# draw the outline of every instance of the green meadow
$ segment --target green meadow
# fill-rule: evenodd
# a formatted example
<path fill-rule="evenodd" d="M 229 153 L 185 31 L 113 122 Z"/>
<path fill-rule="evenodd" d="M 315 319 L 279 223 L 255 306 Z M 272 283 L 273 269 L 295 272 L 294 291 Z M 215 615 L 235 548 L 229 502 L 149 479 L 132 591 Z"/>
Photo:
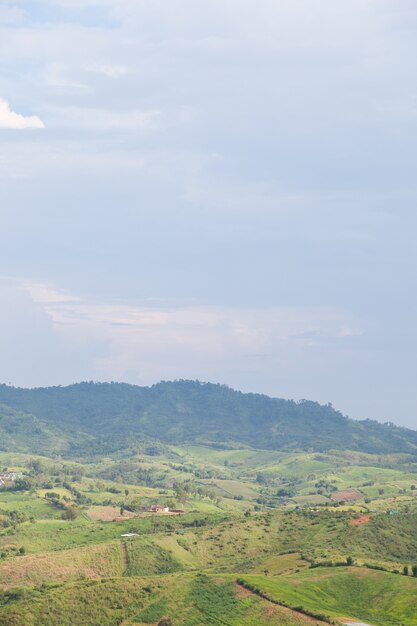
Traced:
<path fill-rule="evenodd" d="M 269 577 L 261 576 L 243 576 L 242 580 L 249 586 L 276 601 L 283 602 L 292 607 L 298 607 L 334 618 L 347 618 L 364 620 L 376 626 L 391 626 L 397 625 L 411 626 L 417 623 L 417 605 L 415 601 L 417 590 L 417 580 L 414 578 L 361 568 L 336 567 L 338 568 L 321 568 L 305 570 L 288 576 Z"/>
<path fill-rule="evenodd" d="M 171 447 L 156 455 L 136 454 L 123 458 L 109 457 L 87 462 L 18 454 L 14 464 L 23 470 L 28 490 L 0 490 L 0 579 L 2 583 L 0 623 L 13 625 L 86 624 L 115 625 L 154 624 L 167 615 L 175 626 L 219 625 L 318 624 L 323 619 L 346 617 L 363 620 L 372 625 L 416 624 L 412 600 L 417 580 L 410 575 L 417 562 L 417 494 L 413 487 L 416 468 L 413 457 L 406 455 L 375 456 L 356 453 L 288 453 L 249 449 L 220 449 L 196 445 Z M 153 514 L 147 512 L 151 504 L 168 504 L 184 511 L 181 515 Z M 354 503 L 339 501 L 331 495 L 355 489 L 359 497 Z M 259 591 L 260 595 L 235 583 L 240 577 Z M 66 509 L 76 507 L 75 519 L 62 519 Z M 0 454 L 0 463 L 12 465 L 13 456 Z M 397 574 L 407 567 L 410 576 Z M 343 567 L 349 559 L 353 567 Z"/>

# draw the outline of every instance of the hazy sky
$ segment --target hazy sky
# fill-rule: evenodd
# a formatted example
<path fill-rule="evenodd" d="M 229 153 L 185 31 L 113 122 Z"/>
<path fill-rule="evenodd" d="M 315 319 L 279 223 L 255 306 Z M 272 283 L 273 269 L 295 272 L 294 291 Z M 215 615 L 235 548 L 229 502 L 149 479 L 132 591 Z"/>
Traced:
<path fill-rule="evenodd" d="M 71 383 L 80 380 L 122 380 L 143 385 L 174 378 L 197 378 L 278 396 L 329 401 L 352 417 L 390 420 L 417 428 L 417 295 L 417 3 L 413 0 L 15 0 L 0 0 L 0 381 L 27 386 Z"/>

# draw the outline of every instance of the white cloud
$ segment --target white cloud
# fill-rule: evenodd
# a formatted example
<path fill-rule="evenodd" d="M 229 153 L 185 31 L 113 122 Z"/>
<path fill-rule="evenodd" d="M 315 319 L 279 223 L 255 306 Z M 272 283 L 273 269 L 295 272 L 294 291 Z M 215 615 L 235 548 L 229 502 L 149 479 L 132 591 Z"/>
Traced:
<path fill-rule="evenodd" d="M 51 284 L 38 283 L 28 280 L 22 280 L 21 285 L 30 295 L 34 303 L 39 303 L 53 305 L 67 303 L 74 303 L 79 301 L 79 298 L 65 292 L 65 291 L 57 289 L 50 285 Z M 2 280 L 8 280 L 6 278 Z"/>
<path fill-rule="evenodd" d="M 160 379 L 195 378 L 226 381 L 239 387 L 246 384 L 249 390 L 256 380 L 265 380 L 264 391 L 275 392 L 270 376 L 288 376 L 289 372 L 300 375 L 303 363 L 315 358 L 321 359 L 321 351 L 325 349 L 327 359 L 329 348 L 338 354 L 352 338 L 359 337 L 365 332 L 350 314 L 340 310 L 323 307 L 294 307 L 254 308 L 195 306 L 172 306 L 168 304 L 113 304 L 102 302 L 87 302 L 51 286 L 24 281 L 21 286 L 29 293 L 34 303 L 44 311 L 52 322 L 55 331 L 65 344 L 81 345 L 84 337 L 91 337 L 108 348 L 94 359 L 89 377 L 93 379 L 112 380 L 128 380 L 135 383 L 150 384 Z"/>
<path fill-rule="evenodd" d="M 35 116 L 24 116 L 12 111 L 8 103 L 4 99 L 0 98 L 0 128 L 7 129 L 44 129 L 45 125 L 39 117 Z"/>
<path fill-rule="evenodd" d="M 36 303 L 24 284 L 19 281 L 0 277 L 0 343 L 2 347 L 2 359 L 0 365 L 0 381 L 18 385 L 35 385 L 58 384 L 62 380 L 74 380 L 80 377 L 88 379 L 93 367 L 92 363 L 98 354 L 104 355 L 107 349 L 100 338 L 92 337 L 90 328 L 90 337 L 72 334 L 69 338 L 57 331 L 51 317 L 44 306 Z M 43 299 L 49 300 L 51 294 L 42 294 Z M 59 292 L 55 297 L 61 297 Z"/>
<path fill-rule="evenodd" d="M 352 0 L 343 3 L 326 0 L 228 0 L 170 0 L 45 0 L 41 2 L 0 0 L 0 75 L 3 95 L 12 94 L 17 111 L 41 111 L 48 125 L 48 133 L 3 133 L 0 149 L 1 217 L 1 265 L 11 273 L 21 272 L 36 280 L 62 282 L 83 294 L 111 293 L 130 303 L 136 295 L 168 297 L 217 305 L 217 309 L 147 307 L 132 310 L 75 302 L 40 285 L 30 285 L 31 296 L 42 300 L 43 315 L 45 343 L 60 345 L 57 363 L 42 360 L 43 380 L 60 383 L 77 378 L 124 377 L 124 372 L 138 370 L 137 383 L 183 375 L 204 378 L 295 397 L 322 397 L 363 415 L 416 415 L 417 408 L 412 377 L 414 346 L 405 335 L 415 336 L 410 285 L 415 283 L 416 254 L 411 237 L 416 227 L 414 162 L 417 127 L 416 89 L 410 78 L 417 72 L 416 1 Z M 22 382 L 21 363 L 29 363 L 26 380 L 42 374 L 36 359 L 42 348 L 18 359 L 9 343 L 15 374 Z M 29 8 L 24 22 L 9 26 L 20 15 L 10 8 L 18 4 Z M 367 322 L 368 333 L 361 337 L 362 324 L 342 312 L 351 310 Z M 29 123 L 3 106 L 8 122 Z M 380 329 L 378 350 L 371 346 L 375 326 Z M 402 350 L 384 348 L 388 334 Z M 4 377 L 10 366 L 2 348 Z M 4 337 L 15 319 L 4 322 Z M 326 312 L 313 309 L 319 303 L 326 304 Z"/>

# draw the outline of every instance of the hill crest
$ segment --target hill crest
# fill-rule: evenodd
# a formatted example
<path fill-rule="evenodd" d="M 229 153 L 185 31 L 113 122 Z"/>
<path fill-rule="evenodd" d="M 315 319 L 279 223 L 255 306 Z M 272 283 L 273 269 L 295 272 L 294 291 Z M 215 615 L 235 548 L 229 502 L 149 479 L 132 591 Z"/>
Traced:
<path fill-rule="evenodd" d="M 84 382 L 71 385 L 28 389 L 0 385 L 0 403 L 13 409 L 33 416 L 48 430 L 52 428 L 67 438 L 69 447 L 74 447 L 74 435 L 82 439 L 106 441 L 117 440 L 122 447 L 135 439 L 157 440 L 166 445 L 187 442 L 217 444 L 232 442 L 263 449 L 324 451 L 332 449 L 347 449 L 373 453 L 407 452 L 417 454 L 417 432 L 389 424 L 382 424 L 373 420 L 358 421 L 348 418 L 331 406 L 307 400 L 298 401 L 275 398 L 260 394 L 237 391 L 225 385 L 186 380 L 162 381 L 147 388 L 123 383 L 104 383 Z"/>

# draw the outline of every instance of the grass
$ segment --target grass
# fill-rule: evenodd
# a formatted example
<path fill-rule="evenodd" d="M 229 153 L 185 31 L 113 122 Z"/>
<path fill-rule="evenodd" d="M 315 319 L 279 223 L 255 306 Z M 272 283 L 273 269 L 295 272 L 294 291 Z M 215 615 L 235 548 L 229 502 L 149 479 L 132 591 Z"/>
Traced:
<path fill-rule="evenodd" d="M 31 553 L 68 549 L 108 542 L 120 538 L 121 534 L 128 532 L 134 532 L 140 534 L 171 532 L 176 529 L 183 529 L 203 521 L 212 527 L 223 520 L 224 515 L 211 515 L 209 519 L 204 514 L 196 513 L 182 516 L 161 516 L 155 519 L 149 517 L 134 519 L 128 519 L 118 522 L 95 522 L 83 516 L 72 522 L 58 520 L 41 520 L 34 523 L 26 523 L 17 528 L 9 528 L 0 533 L 0 550 L 6 546 L 25 546 L 26 552 Z"/>
<path fill-rule="evenodd" d="M 270 626 L 275 623 L 284 626 L 311 626 L 318 623 L 291 611 L 275 605 L 235 586 L 230 578 L 197 574 L 193 575 L 119 579 L 104 579 L 100 581 L 82 581 L 24 592 L 17 591 L 1 598 L 0 603 L 0 623 L 4 626 L 86 626 L 105 626 L 157 624 L 163 615 L 171 617 L 175 626 Z"/>
<path fill-rule="evenodd" d="M 302 556 L 298 553 L 291 553 L 289 554 L 285 554 L 268 557 L 260 563 L 253 567 L 253 572 L 263 574 L 267 571 L 269 575 L 276 576 L 291 573 L 299 570 L 308 567 L 308 563 L 300 558 Z"/>
<path fill-rule="evenodd" d="M 390 570 L 401 569 L 405 565 L 411 566 L 410 555 L 417 553 L 417 513 L 395 515 L 373 514 L 370 522 L 360 526 L 351 526 L 350 521 L 355 513 L 336 510 L 332 511 L 322 510 L 318 512 L 279 512 L 227 519 L 217 516 L 205 518 L 197 515 L 189 515 L 182 517 L 135 519 L 112 523 L 94 522 L 80 518 L 74 522 L 65 522 L 58 520 L 44 520 L 34 524 L 26 523 L 16 530 L 7 528 L 0 540 L 0 550 L 17 549 L 23 545 L 28 555 L 38 555 L 42 558 L 46 552 L 53 563 L 52 554 L 66 551 L 69 556 L 73 550 L 75 560 L 79 558 L 80 549 L 86 550 L 120 541 L 122 533 L 133 531 L 141 535 L 125 541 L 129 568 L 126 564 L 127 575 L 154 575 L 159 573 L 198 569 L 214 572 L 256 572 L 263 573 L 265 569 L 275 575 L 302 568 L 310 561 L 321 563 L 346 561 L 347 556 L 352 556 L 357 564 L 369 564 L 382 566 Z M 56 567 L 56 580 L 64 580 L 70 576 L 72 570 Z M 21 572 L 20 557 L 15 557 L 17 571 Z M 207 525 L 192 527 L 194 521 L 204 521 Z M 111 571 L 105 570 L 102 575 L 109 575 Z M 12 563 L 13 553 L 7 562 Z M 80 571 L 85 571 L 80 563 Z"/>
<path fill-rule="evenodd" d="M 259 493 L 253 489 L 253 487 L 241 481 L 235 480 L 221 479 L 223 480 L 200 480 L 201 483 L 209 487 L 213 487 L 217 488 L 217 493 L 225 497 L 241 496 L 243 498 L 250 500 L 259 496 Z"/>
<path fill-rule="evenodd" d="M 170 551 L 152 542 L 150 538 L 146 537 L 133 537 L 124 541 L 123 546 L 125 551 L 127 566 L 125 572 L 125 576 L 138 576 L 162 574 L 176 572 L 181 570 L 182 566 L 180 562 L 176 560 Z"/>
<path fill-rule="evenodd" d="M 402 565 L 409 565 L 413 555 L 417 555 L 417 513 L 407 514 L 403 513 L 396 516 L 391 516 L 383 513 L 374 515 L 368 524 L 348 528 L 344 540 L 344 545 L 347 551 L 359 559 L 366 561 L 368 557 L 380 562 Z"/>
<path fill-rule="evenodd" d="M 21 556 L 0 561 L 0 577 L 3 588 L 8 588 L 27 585 L 39 585 L 54 582 L 61 582 L 83 578 L 89 578 L 93 579 L 105 577 L 120 576 L 124 573 L 126 565 L 124 561 L 121 542 L 113 542 L 106 544 L 101 544 L 72 549 L 31 555 Z"/>
<path fill-rule="evenodd" d="M 415 600 L 417 589 L 417 579 L 381 572 L 356 568 L 320 568 L 311 570 L 306 570 L 290 576 L 273 577 L 257 576 L 242 576 L 244 580 L 275 600 L 287 602 L 290 607 L 302 606 L 309 610 L 325 614 L 333 618 L 342 617 L 367 621 L 376 626 L 391 626 L 397 625 L 410 626 L 417 624 L 417 607 Z"/>
<path fill-rule="evenodd" d="M 288 453 L 247 449 L 219 450 L 197 445 L 173 447 L 173 453 L 153 458 L 137 455 L 126 462 L 140 468 L 156 467 L 161 483 L 156 487 L 131 483 L 134 472 L 124 479 L 123 462 L 107 458 L 91 465 L 41 458 L 44 469 L 34 493 L 0 492 L 0 521 L 11 520 L 7 512 L 18 511 L 35 520 L 0 528 L 0 577 L 4 587 L 24 586 L 24 590 L 0 599 L 0 623 L 8 626 L 86 624 L 105 626 L 157 623 L 164 614 L 171 616 L 176 626 L 252 626 L 317 623 L 234 586 L 232 576 L 244 576 L 263 585 L 267 592 L 318 611 L 359 618 L 374 624 L 394 624 L 395 610 L 407 626 L 416 616 L 406 614 L 417 581 L 372 570 L 336 567 L 308 569 L 310 562 L 344 561 L 351 555 L 356 565 L 371 564 L 392 570 L 416 564 L 411 559 L 417 552 L 417 492 L 409 487 L 417 483 L 414 458 L 396 455 L 385 458 L 347 452 L 338 454 Z M 221 499 L 218 506 L 206 498 L 187 501 L 187 515 L 177 517 L 161 516 L 103 522 L 87 516 L 88 511 L 120 512 L 120 505 L 138 497 L 145 503 L 162 501 L 173 496 L 172 482 L 188 480 L 211 488 L 213 484 Z M 46 502 L 44 484 L 58 485 L 49 490 L 74 498 L 74 493 L 62 488 L 62 482 L 69 483 L 84 497 L 80 517 L 72 522 L 60 520 L 61 511 Z M 318 495 L 317 483 L 326 482 L 339 490 L 358 487 L 372 502 L 346 506 L 323 506 L 331 490 Z M 0 455 L 6 465 L 26 465 L 30 456 Z M 371 509 L 371 521 L 361 526 L 351 526 L 350 519 Z M 377 602 L 386 610 L 387 622 L 379 614 L 370 615 L 372 604 Z M 274 502 L 277 509 L 261 503 L 262 512 L 254 512 L 254 498 Z M 275 494 L 283 487 L 293 490 L 293 499 L 278 499 Z M 140 536 L 122 541 L 121 534 L 132 531 Z M 120 469 L 110 481 L 114 463 Z M 398 510 L 396 517 L 385 514 L 390 509 Z M 205 476 L 212 471 L 212 478 L 200 478 L 199 471 Z M 23 545 L 26 555 L 17 555 Z M 408 493 L 400 495 L 398 490 L 406 488 Z"/>
<path fill-rule="evenodd" d="M 25 513 L 28 517 L 33 516 L 37 519 L 52 519 L 58 517 L 58 513 L 56 509 L 44 499 L 28 493 L 0 492 L 0 513 L 4 512 L 17 511 L 21 513 Z"/>

